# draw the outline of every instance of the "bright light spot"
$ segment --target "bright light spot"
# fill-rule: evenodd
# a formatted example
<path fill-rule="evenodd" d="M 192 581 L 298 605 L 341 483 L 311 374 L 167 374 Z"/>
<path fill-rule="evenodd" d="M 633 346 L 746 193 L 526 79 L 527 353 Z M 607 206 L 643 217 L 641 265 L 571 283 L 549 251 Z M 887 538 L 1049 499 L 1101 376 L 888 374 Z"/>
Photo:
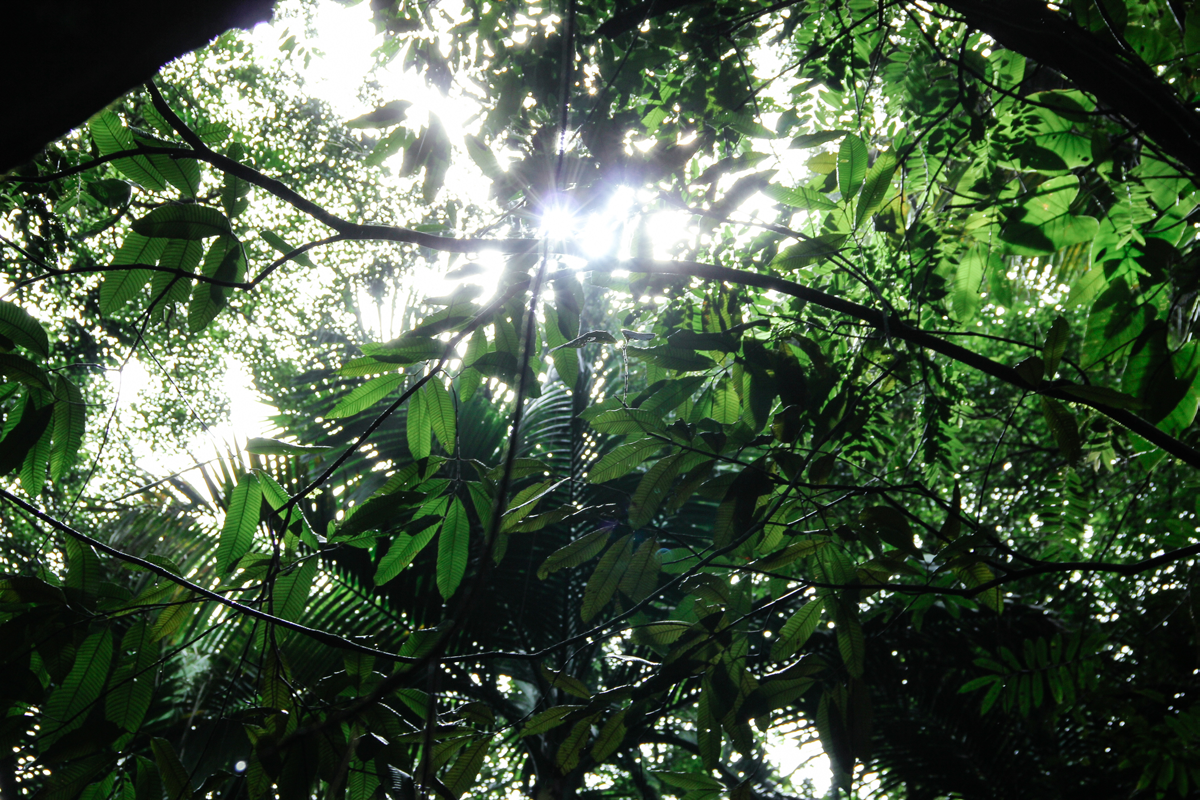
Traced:
<path fill-rule="evenodd" d="M 248 764 L 245 760 L 240 760 L 235 763 L 234 768 L 235 773 L 243 773 L 248 768 Z"/>
<path fill-rule="evenodd" d="M 552 205 L 543 212 L 541 223 L 540 234 L 556 240 L 566 240 L 574 237 L 579 224 L 579 220 L 573 211 L 568 207 L 559 205 Z"/>

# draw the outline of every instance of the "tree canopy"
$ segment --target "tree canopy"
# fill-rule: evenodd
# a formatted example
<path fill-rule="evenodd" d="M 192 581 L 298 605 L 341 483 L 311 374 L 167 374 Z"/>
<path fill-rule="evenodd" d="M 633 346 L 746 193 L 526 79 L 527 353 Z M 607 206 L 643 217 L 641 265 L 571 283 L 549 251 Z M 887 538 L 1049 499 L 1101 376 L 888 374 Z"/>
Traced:
<path fill-rule="evenodd" d="M 314 6 L 281 6 L 282 57 L 272 60 L 236 31 L 166 68 L 0 181 L 0 521 L 0 796 L 71 800 L 486 797 L 783 800 L 818 792 L 768 759 L 768 745 L 820 743 L 836 796 L 931 798 L 1192 796 L 1200 782 L 1200 599 L 1194 597 L 1200 476 L 1200 246 L 1200 12 L 1181 0 L 825 0 L 463 1 L 461 5 L 371 0 L 376 66 L 359 97 L 373 110 L 348 120 L 303 94 Z M 274 414 L 268 436 L 222 437 L 213 426 L 229 411 L 220 376 L 239 364 Z M 120 385 L 137 367 L 149 387 L 130 398 Z M 431 96 L 466 114 L 425 113 Z"/>

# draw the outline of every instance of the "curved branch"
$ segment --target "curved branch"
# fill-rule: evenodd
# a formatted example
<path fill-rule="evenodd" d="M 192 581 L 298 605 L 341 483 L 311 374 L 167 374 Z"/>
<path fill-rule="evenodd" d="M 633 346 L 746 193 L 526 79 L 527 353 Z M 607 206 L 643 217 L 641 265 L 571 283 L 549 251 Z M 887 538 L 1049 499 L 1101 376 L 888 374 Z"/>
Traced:
<path fill-rule="evenodd" d="M 219 603 L 239 613 L 300 633 L 328 646 L 394 660 L 409 662 L 415 660 L 363 645 L 329 632 L 304 626 L 237 602 L 188 580 L 163 567 L 112 547 L 69 526 L 5 490 L 0 488 L 0 498 L 16 506 L 56 530 L 105 554 L 160 576 L 205 598 Z"/>

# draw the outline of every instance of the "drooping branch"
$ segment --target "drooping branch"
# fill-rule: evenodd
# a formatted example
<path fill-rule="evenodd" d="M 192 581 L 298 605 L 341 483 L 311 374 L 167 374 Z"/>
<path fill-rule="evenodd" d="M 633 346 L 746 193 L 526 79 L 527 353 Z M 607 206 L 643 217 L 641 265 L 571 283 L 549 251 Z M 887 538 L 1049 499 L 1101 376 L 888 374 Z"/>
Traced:
<path fill-rule="evenodd" d="M 1025 391 L 1040 394 L 1063 401 L 1091 407 L 1192 467 L 1200 468 L 1200 452 L 1131 412 L 1073 394 L 1060 387 L 1070 385 L 1062 380 L 1033 385 L 1022 377 L 1017 370 L 908 324 L 895 315 L 888 316 L 878 310 L 779 277 L 696 262 L 633 259 L 604 265 L 608 269 L 625 269 L 631 272 L 673 274 L 728 282 L 776 291 L 852 317 L 876 329 L 885 337 L 899 339 L 933 351 Z"/>

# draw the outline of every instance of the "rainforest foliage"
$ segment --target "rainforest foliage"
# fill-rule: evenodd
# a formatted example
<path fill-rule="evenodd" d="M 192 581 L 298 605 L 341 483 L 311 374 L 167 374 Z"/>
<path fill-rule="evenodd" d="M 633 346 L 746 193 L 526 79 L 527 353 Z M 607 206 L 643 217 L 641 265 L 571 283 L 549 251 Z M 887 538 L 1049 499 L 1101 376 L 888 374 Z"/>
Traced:
<path fill-rule="evenodd" d="M 281 60 L 255 57 L 249 35 L 234 32 L 166 70 L 0 181 L 0 435 L 0 795 L 64 800 L 235 798 L 613 797 L 762 800 L 813 796 L 812 783 L 777 769 L 767 752 L 819 741 L 839 795 L 908 798 L 1192 796 L 1200 782 L 1200 598 L 1195 597 L 1200 456 L 1200 245 L 1200 10 L 1181 0 L 723 0 L 371 2 L 379 67 L 403 66 L 413 86 L 475 110 L 464 128 L 410 111 L 413 97 L 366 82 L 371 112 L 347 121 L 301 93 L 311 6 L 281 7 L 277 27 L 291 26 Z M 268 437 L 222 437 L 212 427 L 228 410 L 221 378 L 236 362 L 276 413 Z M 116 388 L 137 367 L 150 377 L 134 398 Z"/>

